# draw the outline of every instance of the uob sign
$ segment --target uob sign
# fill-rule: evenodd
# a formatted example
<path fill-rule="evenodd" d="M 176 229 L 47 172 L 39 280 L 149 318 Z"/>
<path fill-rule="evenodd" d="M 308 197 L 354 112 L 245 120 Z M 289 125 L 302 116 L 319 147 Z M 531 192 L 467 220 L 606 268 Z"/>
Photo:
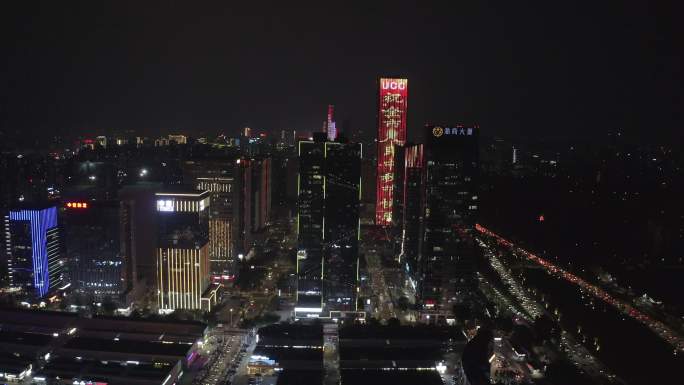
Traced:
<path fill-rule="evenodd" d="M 404 90 L 406 87 L 406 82 L 403 80 L 386 79 L 382 79 L 381 82 L 381 88 L 384 90 Z"/>

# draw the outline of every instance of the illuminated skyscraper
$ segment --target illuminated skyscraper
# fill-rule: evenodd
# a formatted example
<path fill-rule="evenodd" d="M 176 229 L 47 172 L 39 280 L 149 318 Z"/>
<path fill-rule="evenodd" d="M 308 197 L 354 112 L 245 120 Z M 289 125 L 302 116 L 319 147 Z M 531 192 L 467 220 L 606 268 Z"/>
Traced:
<path fill-rule="evenodd" d="M 209 256 L 211 265 L 210 270 L 214 280 L 232 277 L 235 273 L 235 255 L 232 240 L 232 222 L 234 218 L 233 210 L 236 182 L 234 177 L 236 170 L 236 159 L 202 159 L 198 160 L 186 161 L 183 165 L 184 182 L 194 186 L 199 191 L 209 191 L 211 196 L 211 202 L 209 210 Z"/>
<path fill-rule="evenodd" d="M 210 193 L 206 191 L 199 192 L 189 188 L 187 189 L 168 189 L 156 193 L 157 225 L 157 286 L 158 308 L 162 313 L 176 309 L 209 309 L 213 301 L 204 294 L 209 285 L 209 256 L 208 227 L 210 200 Z"/>
<path fill-rule="evenodd" d="M 63 268 L 65 263 L 61 250 L 57 213 L 57 208 L 53 206 L 34 206 L 25 208 L 10 210 L 5 220 L 5 235 L 6 239 L 8 271 L 10 287 L 22 290 L 23 293 L 36 298 L 42 298 L 58 289 L 63 284 Z"/>
<path fill-rule="evenodd" d="M 327 137 L 330 142 L 337 140 L 338 133 L 337 132 L 336 123 L 334 119 L 334 105 L 328 105 L 327 115 L 327 119 L 324 125 L 324 129 L 323 131 L 327 133 Z"/>
<path fill-rule="evenodd" d="M 326 174 L 324 181 L 325 211 L 323 232 L 324 236 L 324 304 L 331 311 L 357 311 L 358 276 L 359 272 L 358 245 L 360 230 L 359 212 L 361 195 L 361 161 L 362 153 L 361 144 L 346 144 L 335 142 L 326 142 L 325 146 Z"/>
<path fill-rule="evenodd" d="M 324 138 L 313 141 L 303 141 L 299 143 L 298 210 L 297 228 L 298 232 L 297 272 L 298 276 L 297 303 L 294 317 L 305 317 L 318 316 L 323 312 L 333 311 L 350 312 L 356 311 L 358 286 L 358 245 L 360 225 L 359 216 L 361 161 L 362 152 L 360 144 L 347 144 L 336 142 L 326 142 Z"/>
<path fill-rule="evenodd" d="M 323 242 L 324 194 L 323 188 L 325 171 L 324 144 L 306 141 L 300 141 L 298 145 L 299 164 L 298 185 L 297 189 L 298 197 L 297 231 L 298 241 L 297 262 L 296 266 L 298 279 L 295 315 L 305 317 L 310 314 L 318 316 L 322 310 L 322 285 L 323 267 L 322 260 L 323 256 L 322 247 Z"/>
<path fill-rule="evenodd" d="M 397 145 L 404 146 L 406 139 L 408 88 L 406 79 L 380 78 L 379 84 L 378 115 L 377 156 L 376 214 L 376 225 L 389 226 L 393 223 L 393 208 L 395 196 L 395 185 L 394 181 L 395 173 L 395 150 Z"/>
<path fill-rule="evenodd" d="M 453 305 L 466 299 L 476 286 L 474 261 L 476 249 L 471 235 L 474 229 L 478 207 L 477 179 L 479 173 L 478 126 L 453 125 L 455 126 L 426 126 L 425 139 L 425 184 L 424 231 L 422 253 L 419 266 L 418 295 L 424 311 L 435 312 L 438 317 L 449 313 Z"/>

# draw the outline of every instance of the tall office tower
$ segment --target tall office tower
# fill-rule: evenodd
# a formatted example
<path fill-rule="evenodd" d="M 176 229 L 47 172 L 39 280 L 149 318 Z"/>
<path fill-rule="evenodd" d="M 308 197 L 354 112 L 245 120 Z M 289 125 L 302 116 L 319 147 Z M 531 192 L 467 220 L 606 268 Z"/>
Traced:
<path fill-rule="evenodd" d="M 211 201 L 209 212 L 209 247 L 210 269 L 213 280 L 230 279 L 235 273 L 235 256 L 232 241 L 233 202 L 235 193 L 235 159 L 203 159 L 183 162 L 184 182 L 193 186 L 199 191 L 210 191 Z"/>
<path fill-rule="evenodd" d="M 72 288 L 80 292 L 91 294 L 95 300 L 100 301 L 109 298 L 118 303 L 122 304 L 126 302 L 123 296 L 133 281 L 124 281 L 127 261 L 120 236 L 121 223 L 120 218 L 121 204 L 117 201 L 110 201 L 69 199 L 62 205 L 62 214 L 64 219 L 65 239 L 66 248 L 70 266 Z"/>
<path fill-rule="evenodd" d="M 252 200 L 251 211 L 251 231 L 255 233 L 263 231 L 266 227 L 270 220 L 271 211 L 272 173 L 272 167 L 271 158 L 251 159 L 251 185 Z"/>
<path fill-rule="evenodd" d="M 236 160 L 236 174 L 235 178 L 236 184 L 233 209 L 233 236 L 235 248 L 235 252 L 240 259 L 240 255 L 247 255 L 252 247 L 252 225 L 251 221 L 252 217 L 252 171 L 251 160 L 246 158 L 240 158 Z"/>
<path fill-rule="evenodd" d="M 137 255 L 138 249 L 134 246 L 136 239 L 137 227 L 134 222 L 135 212 L 135 201 L 120 199 L 119 224 L 119 230 L 121 249 L 125 261 L 121 273 L 121 278 L 125 288 L 124 291 L 126 297 L 124 302 L 129 303 L 140 293 L 136 293 L 136 289 L 141 291 L 145 289 L 140 283 L 140 278 L 138 274 L 138 266 Z"/>
<path fill-rule="evenodd" d="M 51 205 L 33 205 L 18 209 L 11 209 L 5 219 L 5 232 L 9 281 L 10 287 L 21 290 L 27 297 L 38 298 L 43 298 L 59 289 L 63 282 L 63 273 L 65 262 L 62 254 L 56 207 Z"/>
<path fill-rule="evenodd" d="M 424 218 L 425 223 L 424 242 L 421 258 L 419 289 L 420 300 L 426 312 L 435 312 L 438 317 L 447 314 L 452 310 L 452 306 L 467 297 L 476 285 L 474 263 L 476 249 L 471 236 L 475 224 L 478 205 L 477 180 L 479 171 L 478 126 L 430 126 L 426 127 L 425 159 L 426 163 L 425 184 L 426 188 Z"/>
<path fill-rule="evenodd" d="M 358 276 L 359 272 L 358 247 L 360 236 L 361 163 L 362 151 L 361 144 L 344 144 L 336 142 L 326 142 L 324 150 L 325 167 L 324 190 L 323 255 L 324 267 L 323 288 L 324 304 L 330 311 L 357 311 L 357 304 Z"/>
<path fill-rule="evenodd" d="M 334 120 L 334 105 L 328 105 L 327 114 L 327 119 L 324 125 L 324 129 L 323 131 L 327 133 L 327 138 L 330 142 L 337 140 L 338 133 L 337 132 L 336 123 Z"/>
<path fill-rule="evenodd" d="M 324 203 L 323 180 L 325 173 L 324 144 L 306 141 L 300 141 L 298 145 L 299 167 L 297 194 L 298 209 L 297 222 L 298 246 L 296 268 L 298 280 L 295 313 L 295 317 L 318 316 L 323 308 L 322 287 L 323 265 L 322 258 Z"/>
<path fill-rule="evenodd" d="M 292 214 L 290 210 L 292 206 L 288 200 L 288 183 L 296 184 L 296 170 L 291 164 L 296 163 L 295 154 L 290 147 L 286 147 L 273 152 L 271 159 L 271 213 L 271 218 L 287 218 Z"/>
<path fill-rule="evenodd" d="M 401 244 L 401 251 L 399 257 L 399 261 L 406 269 L 414 287 L 416 287 L 418 268 L 418 262 L 422 245 L 423 213 L 425 195 L 424 190 L 425 165 L 424 158 L 424 144 L 416 144 L 405 146 L 403 188 L 402 190 L 403 210 Z"/>
<path fill-rule="evenodd" d="M 177 309 L 209 309 L 210 304 L 205 293 L 209 285 L 208 225 L 210 201 L 210 193 L 206 191 L 199 192 L 191 188 L 167 188 L 155 194 L 157 211 L 157 287 L 158 307 L 160 312 L 168 312 Z"/>
<path fill-rule="evenodd" d="M 399 263 L 401 249 L 403 221 L 404 199 L 403 193 L 405 170 L 405 145 L 394 145 L 394 156 L 393 189 L 392 220 L 392 225 L 388 230 L 391 235 L 391 239 L 393 250 L 393 255 L 397 256 L 397 260 Z"/>
<path fill-rule="evenodd" d="M 355 311 L 357 299 L 359 216 L 361 161 L 362 152 L 360 144 L 345 144 L 337 142 L 326 142 L 324 136 L 316 135 L 313 141 L 300 141 L 299 146 L 298 208 L 297 224 L 298 234 L 297 269 L 298 278 L 297 299 L 295 314 L 297 318 L 317 317 L 328 311 Z"/>
<path fill-rule="evenodd" d="M 156 250 L 157 246 L 157 222 L 155 193 L 163 187 L 158 184 L 127 185 L 118 192 L 118 198 L 121 202 L 120 223 L 120 234 L 123 252 L 130 263 L 124 266 L 124 281 L 139 293 L 130 293 L 135 297 L 156 286 L 157 270 Z"/>
<path fill-rule="evenodd" d="M 379 82 L 377 152 L 377 175 L 375 220 L 377 225 L 390 226 L 393 222 L 394 186 L 395 162 L 395 145 L 404 146 L 406 139 L 407 112 L 408 92 L 407 79 L 380 78 Z"/>

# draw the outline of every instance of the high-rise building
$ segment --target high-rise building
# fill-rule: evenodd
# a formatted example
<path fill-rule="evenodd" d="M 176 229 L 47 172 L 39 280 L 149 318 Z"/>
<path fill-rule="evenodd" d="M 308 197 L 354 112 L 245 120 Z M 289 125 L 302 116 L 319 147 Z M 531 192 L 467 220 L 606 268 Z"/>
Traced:
<path fill-rule="evenodd" d="M 234 235 L 236 251 L 240 259 L 240 254 L 247 255 L 253 247 L 258 234 L 263 234 L 271 218 L 272 196 L 272 164 L 270 156 L 265 158 L 241 158 L 236 160 L 236 168 L 234 204 Z"/>
<path fill-rule="evenodd" d="M 415 287 L 418 270 L 418 264 L 422 243 L 422 237 L 425 193 L 424 189 L 425 183 L 424 179 L 425 175 L 424 148 L 424 144 L 406 145 L 404 160 L 404 173 L 402 195 L 403 216 L 402 220 L 401 249 L 399 256 L 399 261 L 405 268 Z"/>
<path fill-rule="evenodd" d="M 199 192 L 191 188 L 168 188 L 156 193 L 157 223 L 157 295 L 159 312 L 166 312 L 178 309 L 209 309 L 215 300 L 207 295 L 209 284 L 209 272 L 208 227 L 210 200 L 210 193 L 206 191 Z"/>
<path fill-rule="evenodd" d="M 358 243 L 360 231 L 359 208 L 361 189 L 361 164 L 362 150 L 360 144 L 347 144 L 336 142 L 326 142 L 325 138 L 317 135 L 314 141 L 300 141 L 299 146 L 298 204 L 297 226 L 298 234 L 297 268 L 298 284 L 295 317 L 317 317 L 333 311 L 357 311 L 358 276 Z"/>
<path fill-rule="evenodd" d="M 11 288 L 21 290 L 23 294 L 33 298 L 43 298 L 59 289 L 63 282 L 63 274 L 65 262 L 62 253 L 58 223 L 57 207 L 52 205 L 33 205 L 18 209 L 11 209 L 5 219 L 5 232 L 9 283 Z"/>
<path fill-rule="evenodd" d="M 121 202 L 120 221 L 120 236 L 123 243 L 123 252 L 130 263 L 124 266 L 124 281 L 141 291 L 133 295 L 144 294 L 145 289 L 150 290 L 156 286 L 157 272 L 157 260 L 156 256 L 157 242 L 157 229 L 156 200 L 155 193 L 163 187 L 158 184 L 127 185 L 118 192 L 118 198 Z"/>
<path fill-rule="evenodd" d="M 232 279 L 235 273 L 235 259 L 234 246 L 232 242 L 232 223 L 234 216 L 233 209 L 236 183 L 235 178 L 235 159 L 203 159 L 199 160 L 186 161 L 183 166 L 184 181 L 188 184 L 192 185 L 199 191 L 209 191 L 211 196 L 211 202 L 209 210 L 209 256 L 211 265 L 210 269 L 213 280 Z"/>
<path fill-rule="evenodd" d="M 240 158 L 236 160 L 236 187 L 234 197 L 234 203 L 233 236 L 235 248 L 235 252 L 239 257 L 247 255 L 253 246 L 252 235 L 252 225 L 251 221 L 252 217 L 252 171 L 251 160 L 247 158 Z"/>
<path fill-rule="evenodd" d="M 406 139 L 408 88 L 406 79 L 380 78 L 379 83 L 377 153 L 377 173 L 375 221 L 377 225 L 390 226 L 393 222 L 393 208 L 395 196 L 395 185 L 394 181 L 395 171 L 395 150 L 397 145 L 404 146 Z"/>
<path fill-rule="evenodd" d="M 327 133 L 327 138 L 330 142 L 337 140 L 338 132 L 337 133 L 336 123 L 334 119 L 334 105 L 328 105 L 327 114 L 327 119 L 324 123 L 324 127 L 323 132 Z"/>
<path fill-rule="evenodd" d="M 251 232 L 262 232 L 266 227 L 270 220 L 271 212 L 272 186 L 272 165 L 271 158 L 258 158 L 251 160 L 251 170 L 252 174 L 251 179 L 252 186 L 251 191 L 253 195 L 251 209 Z"/>
<path fill-rule="evenodd" d="M 323 285 L 324 305 L 331 311 L 357 311 L 358 276 L 359 272 L 358 247 L 360 236 L 361 163 L 362 151 L 361 144 L 345 144 L 334 142 L 327 142 L 324 149 L 325 167 L 324 190 L 323 255 L 324 267 Z"/>
<path fill-rule="evenodd" d="M 119 303 L 125 303 L 124 295 L 134 284 L 134 280 L 126 280 L 125 270 L 129 261 L 124 253 L 124 243 L 121 238 L 121 222 L 120 218 L 121 204 L 117 201 L 84 200 L 80 199 L 69 199 L 62 205 L 66 249 L 70 268 L 72 288 L 80 292 L 92 295 L 95 300 L 100 302 L 107 298 Z"/>
<path fill-rule="evenodd" d="M 299 166 L 298 183 L 297 191 L 298 195 L 297 231 L 298 237 L 298 246 L 296 266 L 298 279 L 295 315 L 301 314 L 305 317 L 309 314 L 318 316 L 322 310 L 323 302 L 322 294 L 323 258 L 322 246 L 323 242 L 324 200 L 323 181 L 325 173 L 324 143 L 317 143 L 306 141 L 300 141 L 298 145 Z"/>
<path fill-rule="evenodd" d="M 452 126 L 426 126 L 425 139 L 425 182 L 424 233 L 418 285 L 418 291 L 420 302 L 426 312 L 435 312 L 438 317 L 451 311 L 453 305 L 462 301 L 470 294 L 476 285 L 474 265 L 476 249 L 471 235 L 474 230 L 478 205 L 477 180 L 479 171 L 478 126 L 467 126 L 459 124 Z"/>

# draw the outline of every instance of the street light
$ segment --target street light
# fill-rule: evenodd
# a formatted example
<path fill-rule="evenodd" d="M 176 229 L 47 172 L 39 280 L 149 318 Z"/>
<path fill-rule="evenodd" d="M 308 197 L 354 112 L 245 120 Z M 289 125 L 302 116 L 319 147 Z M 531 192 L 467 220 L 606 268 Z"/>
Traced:
<path fill-rule="evenodd" d="M 228 309 L 230 310 L 230 324 L 232 328 L 233 326 L 233 310 L 232 308 Z"/>

